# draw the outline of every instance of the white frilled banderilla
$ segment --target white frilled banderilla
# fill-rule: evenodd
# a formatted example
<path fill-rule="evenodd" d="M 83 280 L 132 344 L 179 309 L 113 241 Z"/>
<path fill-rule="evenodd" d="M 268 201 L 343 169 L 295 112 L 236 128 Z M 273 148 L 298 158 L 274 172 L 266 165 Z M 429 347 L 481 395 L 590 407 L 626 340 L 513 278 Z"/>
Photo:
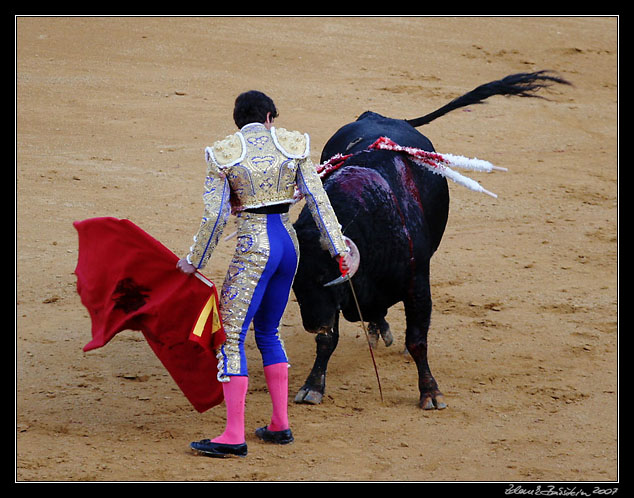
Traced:
<path fill-rule="evenodd" d="M 439 174 L 453 181 L 458 184 L 476 192 L 481 192 L 497 199 L 497 195 L 485 189 L 477 182 L 451 169 L 452 167 L 481 172 L 504 171 L 508 169 L 495 166 L 487 161 L 475 158 L 470 158 L 449 154 L 443 154 L 425 151 L 421 149 L 409 147 L 402 147 L 386 137 L 381 137 L 373 144 L 368 148 L 376 149 L 397 151 L 407 153 L 414 162 L 425 167 L 434 173 Z"/>

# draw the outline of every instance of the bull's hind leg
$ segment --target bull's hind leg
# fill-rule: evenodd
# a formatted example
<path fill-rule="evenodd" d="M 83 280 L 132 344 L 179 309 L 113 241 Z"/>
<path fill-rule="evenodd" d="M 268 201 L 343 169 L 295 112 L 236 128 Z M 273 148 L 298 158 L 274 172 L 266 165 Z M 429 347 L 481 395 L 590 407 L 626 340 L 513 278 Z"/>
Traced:
<path fill-rule="evenodd" d="M 316 344 L 316 358 L 312 369 L 303 386 L 298 392 L 294 400 L 296 403 L 313 404 L 317 404 L 321 403 L 325 391 L 327 366 L 330 358 L 337 346 L 339 338 L 339 332 L 338 325 L 339 317 L 337 313 L 332 330 L 322 333 L 318 333 L 315 338 Z"/>
<path fill-rule="evenodd" d="M 420 395 L 419 406 L 423 409 L 445 409 L 446 405 L 443 400 L 443 395 L 439 389 L 437 383 L 430 370 L 427 357 L 428 347 L 428 332 L 431 318 L 432 304 L 429 281 L 429 277 L 427 276 L 418 282 L 413 281 L 409 296 L 405 301 L 406 327 L 406 347 L 417 366 L 419 382 L 418 381 Z"/>

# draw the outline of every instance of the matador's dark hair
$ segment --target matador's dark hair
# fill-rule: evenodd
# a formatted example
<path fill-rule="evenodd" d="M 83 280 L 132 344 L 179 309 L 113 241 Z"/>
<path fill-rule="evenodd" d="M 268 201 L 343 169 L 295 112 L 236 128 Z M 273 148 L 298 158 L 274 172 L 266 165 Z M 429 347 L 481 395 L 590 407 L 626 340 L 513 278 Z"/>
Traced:
<path fill-rule="evenodd" d="M 236 97 L 233 115 L 234 121 L 238 128 L 241 128 L 247 124 L 256 122 L 263 123 L 266 121 L 267 115 L 269 112 L 271 119 L 276 118 L 278 114 L 276 107 L 272 99 L 260 91 L 252 90 L 240 94 Z"/>

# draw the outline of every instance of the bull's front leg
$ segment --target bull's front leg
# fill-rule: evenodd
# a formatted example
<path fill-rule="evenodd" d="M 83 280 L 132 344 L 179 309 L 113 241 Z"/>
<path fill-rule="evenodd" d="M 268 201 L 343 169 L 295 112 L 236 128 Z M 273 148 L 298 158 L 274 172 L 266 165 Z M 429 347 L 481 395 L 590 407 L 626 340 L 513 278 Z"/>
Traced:
<path fill-rule="evenodd" d="M 295 403 L 314 404 L 320 404 L 325 392 L 327 364 L 330 358 L 337 346 L 339 338 L 338 322 L 339 318 L 337 313 L 333 328 L 325 332 L 319 333 L 315 336 L 316 345 L 316 358 L 312 369 L 304 384 L 295 397 Z"/>
<path fill-rule="evenodd" d="M 428 277 L 425 281 L 413 287 L 409 297 L 405 302 L 406 326 L 406 348 L 416 363 L 418 374 L 418 383 L 420 395 L 419 402 L 419 407 L 426 410 L 435 409 L 443 409 L 447 407 L 444 401 L 442 392 L 438 389 L 438 385 L 430 370 L 427 357 L 428 345 L 427 341 L 432 309 L 432 303 Z"/>

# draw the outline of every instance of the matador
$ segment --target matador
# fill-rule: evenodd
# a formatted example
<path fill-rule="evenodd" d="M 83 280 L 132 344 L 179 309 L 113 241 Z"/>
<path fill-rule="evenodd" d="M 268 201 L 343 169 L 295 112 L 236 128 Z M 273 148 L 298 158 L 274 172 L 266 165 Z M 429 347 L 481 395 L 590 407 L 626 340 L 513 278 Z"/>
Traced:
<path fill-rule="evenodd" d="M 222 382 L 227 415 L 226 429 L 220 437 L 190 443 L 193 449 L 208 456 L 247 455 L 247 447 L 244 435 L 244 412 L 248 378 L 248 371 L 244 345 L 248 329 L 253 324 L 256 344 L 261 354 L 265 376 L 273 407 L 270 424 L 256 430 L 256 436 L 265 441 L 284 444 L 294 441 L 287 415 L 288 381 L 288 359 L 279 330 L 280 320 L 287 305 L 299 258 L 299 246 L 288 212 L 298 190 L 307 203 L 327 249 L 345 271 L 348 259 L 348 249 L 339 224 L 310 156 L 310 142 L 307 134 L 272 126 L 277 111 L 272 100 L 260 91 L 250 91 L 239 95 L 234 106 L 234 119 L 239 131 L 205 149 L 207 168 L 204 191 L 204 215 L 189 252 L 177 265 L 183 272 L 192 274 L 206 265 L 218 243 L 231 213 L 237 216 L 237 244 L 220 292 L 220 309 L 226 340 L 218 352 L 218 378 Z"/>

